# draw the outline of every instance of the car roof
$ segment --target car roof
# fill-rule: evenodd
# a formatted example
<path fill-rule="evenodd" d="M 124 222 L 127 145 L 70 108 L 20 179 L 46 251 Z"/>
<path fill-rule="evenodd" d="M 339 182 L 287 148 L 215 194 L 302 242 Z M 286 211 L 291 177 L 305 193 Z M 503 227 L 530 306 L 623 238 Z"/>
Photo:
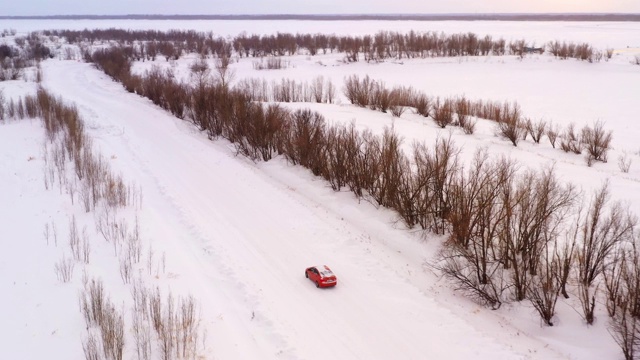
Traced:
<path fill-rule="evenodd" d="M 328 266 L 324 265 L 316 265 L 318 266 L 313 266 L 309 268 L 315 268 L 319 270 L 320 271 L 327 270 L 331 271 L 331 270 Z"/>

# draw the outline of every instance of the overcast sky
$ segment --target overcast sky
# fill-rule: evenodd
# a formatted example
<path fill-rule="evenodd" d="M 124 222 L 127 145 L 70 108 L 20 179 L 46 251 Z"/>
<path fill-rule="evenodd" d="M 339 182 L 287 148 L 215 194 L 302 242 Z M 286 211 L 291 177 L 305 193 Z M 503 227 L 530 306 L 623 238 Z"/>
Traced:
<path fill-rule="evenodd" d="M 481 13 L 542 12 L 607 12 L 640 13 L 640 0 L 98 0 L 1 0 L 0 5 L 0 15 L 71 15 L 75 14 L 86 15 L 157 14 L 335 14 L 378 13 Z"/>

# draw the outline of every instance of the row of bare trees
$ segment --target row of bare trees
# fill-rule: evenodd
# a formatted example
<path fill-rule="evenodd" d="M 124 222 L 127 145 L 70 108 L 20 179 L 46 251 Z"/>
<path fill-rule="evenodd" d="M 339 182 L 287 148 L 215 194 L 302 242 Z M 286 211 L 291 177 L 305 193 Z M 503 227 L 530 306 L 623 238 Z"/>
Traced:
<path fill-rule="evenodd" d="M 64 30 L 55 30 L 43 31 L 42 34 L 53 39 L 64 37 L 69 43 L 92 45 L 98 43 L 113 42 L 121 46 L 129 46 L 131 50 L 131 58 L 138 60 L 153 60 L 162 55 L 166 60 L 179 58 L 183 53 L 196 53 L 205 56 L 220 56 L 259 57 L 272 56 L 276 57 L 300 54 L 316 55 L 320 53 L 335 52 L 345 54 L 345 60 L 351 62 L 362 60 L 367 61 L 380 61 L 390 59 L 466 56 L 482 56 L 491 55 L 500 56 L 509 54 L 523 56 L 527 53 L 527 49 L 535 49 L 524 40 L 505 41 L 503 38 L 495 39 L 490 35 L 482 36 L 472 33 L 447 34 L 439 32 L 422 32 L 410 31 L 406 33 L 387 31 L 380 31 L 373 35 L 353 36 L 344 36 L 321 34 L 302 34 L 280 33 L 268 35 L 249 35 L 242 33 L 229 40 L 213 34 L 188 30 L 172 30 L 165 32 L 150 30 L 101 29 L 85 30 L 80 31 Z M 555 57 L 566 58 L 571 57 L 592 62 L 610 58 L 613 50 L 609 49 L 604 52 L 597 51 L 589 44 L 560 43 L 556 41 L 549 43 L 546 47 Z"/>
<path fill-rule="evenodd" d="M 265 79 L 249 78 L 241 80 L 235 87 L 250 95 L 249 96 L 255 101 L 268 102 L 305 102 L 328 103 L 334 103 L 336 99 L 336 89 L 331 80 L 322 76 L 318 76 L 309 82 L 299 82 L 293 79 L 282 78 L 279 82 L 273 81 L 269 82 Z"/>
<path fill-rule="evenodd" d="M 212 34 L 187 30 L 173 30 L 166 32 L 147 30 L 98 29 L 77 31 L 65 30 L 53 30 L 41 32 L 47 37 L 65 37 L 68 42 L 94 44 L 98 41 L 102 42 L 113 41 L 122 46 L 131 46 L 135 50 L 132 54 L 137 59 L 154 59 L 160 53 L 169 58 L 187 52 L 205 55 L 230 56 L 233 52 L 241 57 L 283 56 L 301 54 L 315 55 L 319 53 L 336 52 L 345 53 L 347 61 L 359 61 L 361 53 L 365 61 L 376 61 L 392 58 L 415 58 L 455 56 L 503 55 L 509 51 L 505 39 L 494 40 L 490 35 L 482 37 L 472 33 L 448 34 L 433 32 L 421 32 L 411 31 L 405 34 L 397 32 L 381 31 L 373 35 L 355 36 L 344 36 L 320 34 L 300 34 L 280 33 L 268 35 L 248 35 L 243 33 L 229 40 Z"/>
<path fill-rule="evenodd" d="M 635 233 L 637 221 L 632 213 L 620 203 L 611 202 L 606 184 L 586 200 L 574 186 L 559 181 L 552 168 L 536 171 L 519 169 L 519 165 L 506 158 L 492 159 L 488 152 L 480 149 L 469 164 L 464 164 L 452 139 L 440 139 L 432 146 L 422 143 L 415 144 L 409 157 L 401 150 L 402 138 L 389 128 L 380 136 L 355 129 L 355 125 L 329 125 L 320 114 L 307 110 L 290 111 L 275 105 L 267 106 L 255 101 L 244 91 L 226 86 L 214 81 L 195 84 L 182 104 L 187 118 L 212 138 L 224 137 L 234 144 L 238 153 L 256 160 L 266 161 L 279 154 L 292 164 L 304 166 L 328 181 L 334 190 L 349 189 L 355 196 L 395 210 L 407 225 L 449 236 L 435 267 L 473 298 L 493 308 L 510 301 L 529 301 L 546 324 L 554 325 L 556 303 L 561 296 L 575 296 L 582 305 L 582 313 L 586 323 L 594 323 L 596 298 L 607 297 L 612 333 L 625 353 L 633 353 L 638 345 L 630 340 L 639 336 L 637 302 L 640 278 L 634 258 L 638 240 Z M 502 108 L 479 104 L 476 111 L 503 117 L 517 113 L 517 107 Z M 538 139 L 544 131 L 532 124 L 527 127 Z"/>
<path fill-rule="evenodd" d="M 434 98 L 410 87 L 395 86 L 389 90 L 383 82 L 371 79 L 368 75 L 361 79 L 357 74 L 345 78 L 343 92 L 347 99 L 353 104 L 384 112 L 391 109 L 394 114 L 403 112 L 406 107 L 414 108 L 415 113 L 431 118 L 439 127 L 458 126 L 467 134 L 473 134 L 478 118 L 496 121 L 496 133 L 516 146 L 522 140 L 526 140 L 529 136 L 538 145 L 545 134 L 554 149 L 558 140 L 560 149 L 577 154 L 586 153 L 586 162 L 590 166 L 596 161 L 607 162 L 607 155 L 612 139 L 612 132 L 604 129 L 604 122 L 596 121 L 592 126 L 586 125 L 579 131 L 570 123 L 563 132 L 551 123 L 543 120 L 534 121 L 525 117 L 518 103 L 486 101 L 481 100 L 473 101 L 463 96 L 452 98 Z"/>
<path fill-rule="evenodd" d="M 592 45 L 585 43 L 560 42 L 556 40 L 548 43 L 546 47 L 551 54 L 557 58 L 564 59 L 573 58 L 590 62 L 599 62 L 604 58 L 607 62 L 613 55 L 613 48 L 608 48 L 604 51 L 600 51 L 592 47 Z"/>

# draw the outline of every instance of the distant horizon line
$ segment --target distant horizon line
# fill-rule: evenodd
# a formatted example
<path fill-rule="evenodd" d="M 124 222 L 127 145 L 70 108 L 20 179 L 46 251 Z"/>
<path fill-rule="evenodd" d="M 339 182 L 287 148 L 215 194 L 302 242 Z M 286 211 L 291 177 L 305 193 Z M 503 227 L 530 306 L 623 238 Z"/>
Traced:
<path fill-rule="evenodd" d="M 598 12 L 541 13 L 534 13 L 426 13 L 414 14 L 408 13 L 336 14 L 212 14 L 206 15 L 184 14 L 137 14 L 103 15 L 78 14 L 70 15 L 0 15 L 0 19 L 21 20 L 331 20 L 335 21 L 346 20 L 415 20 L 419 21 L 468 20 L 505 20 L 528 21 L 542 20 L 551 21 L 640 21 L 640 13 Z"/>

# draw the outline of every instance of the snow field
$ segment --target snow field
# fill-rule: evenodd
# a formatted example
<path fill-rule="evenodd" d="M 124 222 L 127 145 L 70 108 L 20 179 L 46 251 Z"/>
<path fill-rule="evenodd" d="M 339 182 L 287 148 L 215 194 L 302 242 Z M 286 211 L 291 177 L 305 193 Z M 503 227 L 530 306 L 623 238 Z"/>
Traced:
<path fill-rule="evenodd" d="M 233 155 L 233 147 L 223 141 L 210 142 L 189 126 L 124 90 L 87 64 L 52 60 L 43 64 L 46 88 L 78 106 L 98 150 L 116 171 L 139 186 L 143 195 L 141 210 L 122 214 L 131 221 L 137 216 L 145 242 L 154 247 L 154 271 L 141 264 L 138 269 L 148 281 L 181 294 L 193 294 L 201 306 L 207 358 L 364 359 L 412 358 L 545 359 L 561 358 L 582 359 L 616 358 L 619 352 L 601 320 L 593 327 L 585 327 L 574 308 L 576 303 L 559 301 L 557 327 L 541 327 L 532 308 L 525 304 L 510 305 L 491 313 L 452 293 L 447 284 L 438 280 L 425 265 L 437 251 L 439 239 L 424 238 L 403 228 L 395 215 L 365 202 L 358 204 L 348 192 L 336 193 L 302 169 L 289 167 L 282 159 L 255 164 Z M 452 59 L 375 64 L 343 64 L 331 57 L 320 59 L 301 56 L 291 58 L 291 69 L 254 72 L 249 59 L 235 64 L 236 82 L 246 77 L 312 79 L 319 74 L 333 80 L 340 94 L 343 77 L 356 73 L 385 81 L 389 85 L 410 85 L 434 95 L 459 95 L 494 100 L 518 100 L 527 115 L 583 125 L 602 118 L 614 132 L 615 149 L 610 153 L 610 162 L 587 168 L 582 157 L 563 153 L 547 144 L 522 143 L 516 148 L 495 136 L 492 123 L 480 121 L 474 137 L 453 132 L 454 139 L 469 155 L 478 147 L 487 146 L 492 154 L 506 154 L 535 169 L 554 163 L 563 180 L 577 183 L 587 191 L 609 179 L 615 198 L 624 199 L 638 211 L 637 127 L 632 125 L 639 106 L 632 98 L 638 88 L 638 71 L 623 60 L 600 64 L 586 64 L 534 56 L 521 61 L 510 58 Z M 59 284 L 52 268 L 66 250 L 46 245 L 40 224 L 59 223 L 63 229 L 74 212 L 79 225 L 93 231 L 93 220 L 71 205 L 64 190 L 44 191 L 41 183 L 42 159 L 34 155 L 41 146 L 38 121 L 1 124 L 2 183 L 12 184 L 1 202 L 19 207 L 1 206 L 7 226 L 1 226 L 0 239 L 27 238 L 30 242 L 19 245 L 5 243 L 13 255 L 0 261 L 0 268 L 16 269 L 43 243 L 36 256 L 40 265 L 15 275 L 2 271 L 5 287 L 12 281 L 25 284 L 5 309 L 21 309 L 10 317 L 15 328 L 28 329 L 11 335 L 13 346 L 6 355 L 36 359 L 44 355 L 28 344 L 49 343 L 70 358 L 81 358 L 82 319 L 76 305 L 80 279 L 77 266 L 72 284 Z M 338 105 L 286 104 L 320 111 L 329 121 L 352 122 L 378 133 L 391 126 L 404 136 L 407 150 L 412 143 L 451 135 L 409 111 L 400 118 L 347 105 L 344 99 Z M 99 257 L 88 268 L 107 282 L 116 304 L 130 298 L 128 286 L 122 285 L 113 249 L 92 233 L 92 253 Z M 339 287 L 320 293 L 302 276 L 305 266 L 325 262 L 338 274 Z M 635 161 L 629 174 L 620 173 L 614 160 L 621 151 L 627 151 Z M 5 94 L 31 91 L 25 83 L 17 82 L 5 87 Z M 50 301 L 36 301 L 41 289 L 52 289 Z M 192 58 L 167 65 L 185 69 Z M 24 316 L 37 307 L 36 317 Z M 607 319 L 602 305 L 598 317 Z M 53 317 L 43 325 L 42 317 Z M 596 31 L 585 23 L 586 31 Z"/>

